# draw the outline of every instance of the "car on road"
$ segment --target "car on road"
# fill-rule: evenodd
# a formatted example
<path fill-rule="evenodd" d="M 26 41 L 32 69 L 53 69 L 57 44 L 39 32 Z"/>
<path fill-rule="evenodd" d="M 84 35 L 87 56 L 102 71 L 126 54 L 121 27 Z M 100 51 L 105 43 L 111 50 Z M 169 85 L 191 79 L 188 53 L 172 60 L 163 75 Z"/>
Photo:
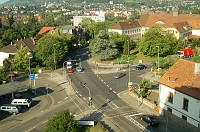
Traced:
<path fill-rule="evenodd" d="M 84 71 L 83 67 L 76 67 L 76 71 L 79 72 L 83 72 Z"/>
<path fill-rule="evenodd" d="M 67 71 L 69 73 L 73 73 L 73 69 L 72 68 L 68 68 Z"/>
<path fill-rule="evenodd" d="M 16 77 L 18 75 L 16 73 L 12 72 L 13 73 L 9 73 L 8 76 L 11 77 Z"/>
<path fill-rule="evenodd" d="M 139 64 L 134 68 L 137 70 L 142 70 L 148 68 L 143 64 Z"/>
<path fill-rule="evenodd" d="M 16 105 L 9 104 L 5 104 L 1 106 L 0 109 L 2 111 L 12 114 L 16 115 L 16 114 L 20 113 L 21 109 L 21 107 Z"/>
<path fill-rule="evenodd" d="M 155 116 L 149 115 L 142 115 L 141 118 L 141 120 L 145 121 L 147 123 L 152 126 L 156 126 L 160 124 Z"/>
<path fill-rule="evenodd" d="M 113 78 L 118 79 L 126 75 L 125 73 L 116 73 L 113 77 Z"/>

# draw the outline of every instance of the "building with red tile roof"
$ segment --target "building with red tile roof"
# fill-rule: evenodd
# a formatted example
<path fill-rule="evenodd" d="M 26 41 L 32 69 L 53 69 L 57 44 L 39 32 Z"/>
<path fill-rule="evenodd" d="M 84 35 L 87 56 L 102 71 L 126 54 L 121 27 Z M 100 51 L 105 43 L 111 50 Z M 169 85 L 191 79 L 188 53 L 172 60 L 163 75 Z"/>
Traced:
<path fill-rule="evenodd" d="M 56 27 L 44 27 L 37 33 L 42 35 L 45 34 L 49 34 L 47 33 L 52 34 L 55 28 Z"/>
<path fill-rule="evenodd" d="M 168 111 L 177 116 L 185 120 L 195 126 L 198 127 L 198 126 L 200 122 L 200 63 L 195 63 L 187 60 L 181 59 L 179 59 L 161 78 L 157 81 L 159 84 L 159 99 L 160 113 L 162 113 L 166 111 Z"/>
<path fill-rule="evenodd" d="M 192 35 L 192 30 L 199 30 L 197 31 L 199 32 L 194 35 L 200 35 L 200 29 L 199 24 L 200 18 L 200 14 L 181 14 L 175 13 L 171 14 L 164 13 L 160 14 L 146 14 L 137 20 L 134 20 L 134 25 L 129 25 L 130 22 L 119 22 L 112 26 L 108 31 L 109 32 L 114 32 L 123 33 L 129 35 L 129 36 L 134 35 L 136 34 L 127 32 L 130 30 L 140 29 L 140 37 L 142 37 L 144 33 L 148 30 L 149 27 L 157 26 L 161 27 L 165 30 L 167 30 L 172 33 L 178 38 L 182 37 L 186 39 L 188 36 Z"/>
<path fill-rule="evenodd" d="M 36 46 L 35 40 L 32 38 L 26 38 L 18 40 L 17 40 L 14 44 L 12 43 L 0 49 L 0 66 L 3 66 L 3 61 L 11 55 L 15 55 L 21 46 L 22 47 L 27 47 L 27 51 L 28 50 L 27 52 L 30 52 L 34 51 L 34 50 Z"/>

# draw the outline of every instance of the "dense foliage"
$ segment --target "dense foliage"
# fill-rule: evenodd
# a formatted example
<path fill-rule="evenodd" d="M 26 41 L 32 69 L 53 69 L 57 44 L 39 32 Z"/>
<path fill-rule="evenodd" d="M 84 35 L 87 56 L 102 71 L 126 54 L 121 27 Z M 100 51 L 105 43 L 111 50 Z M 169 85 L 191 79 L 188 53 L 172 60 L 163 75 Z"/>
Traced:
<path fill-rule="evenodd" d="M 68 110 L 63 110 L 65 111 L 61 111 L 55 114 L 54 116 L 49 119 L 44 129 L 44 132 L 76 132 L 77 130 L 77 123 L 74 119 L 73 114 L 72 116 Z"/>
<path fill-rule="evenodd" d="M 117 46 L 112 39 L 110 39 L 109 35 L 106 31 L 102 30 L 101 30 L 98 35 L 96 35 L 94 39 L 91 43 L 90 45 L 91 49 L 92 55 L 97 57 L 101 60 L 111 60 L 115 58 L 117 56 L 118 52 Z"/>
<path fill-rule="evenodd" d="M 173 34 L 168 32 L 169 31 L 165 31 L 160 27 L 152 27 L 148 29 L 148 30 L 144 35 L 144 36 L 137 41 L 137 47 L 138 51 L 144 54 L 144 55 L 151 56 L 157 56 L 158 52 L 158 47 L 159 49 L 159 55 L 162 57 L 169 55 L 173 55 L 174 54 L 179 50 L 184 47 L 183 43 L 180 38 L 178 41 Z"/>

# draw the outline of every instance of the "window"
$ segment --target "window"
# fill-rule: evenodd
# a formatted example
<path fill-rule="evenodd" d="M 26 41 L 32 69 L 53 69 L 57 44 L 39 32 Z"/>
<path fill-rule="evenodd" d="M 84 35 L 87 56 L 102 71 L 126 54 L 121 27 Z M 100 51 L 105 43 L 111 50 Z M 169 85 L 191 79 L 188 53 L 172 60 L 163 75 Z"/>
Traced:
<path fill-rule="evenodd" d="M 199 119 L 200 117 L 200 109 L 199 111 Z"/>
<path fill-rule="evenodd" d="M 186 120 L 187 122 L 187 117 L 183 115 L 182 114 L 182 119 Z"/>
<path fill-rule="evenodd" d="M 167 111 L 171 112 L 172 114 L 172 109 L 168 107 L 167 106 Z"/>
<path fill-rule="evenodd" d="M 168 102 L 173 104 L 173 93 L 169 92 L 168 101 Z"/>
<path fill-rule="evenodd" d="M 185 98 L 183 100 L 183 109 L 187 111 L 188 111 L 188 108 L 189 100 Z"/>

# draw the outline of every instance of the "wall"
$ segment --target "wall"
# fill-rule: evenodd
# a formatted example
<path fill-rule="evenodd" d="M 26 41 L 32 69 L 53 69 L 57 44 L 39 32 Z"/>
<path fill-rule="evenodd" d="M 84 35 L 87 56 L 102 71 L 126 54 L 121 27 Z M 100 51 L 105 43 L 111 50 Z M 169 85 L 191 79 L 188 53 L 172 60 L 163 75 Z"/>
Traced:
<path fill-rule="evenodd" d="M 3 66 L 3 61 L 7 58 L 9 57 L 9 53 L 0 52 L 0 66 Z"/>
<path fill-rule="evenodd" d="M 160 100 L 159 104 L 161 112 L 160 110 L 160 114 L 164 108 L 164 110 L 167 110 L 168 107 L 172 109 L 172 113 L 180 118 L 182 118 L 182 114 L 183 115 L 187 117 L 187 122 L 188 122 L 193 125 L 197 127 L 198 127 L 198 122 L 200 122 L 200 101 L 184 94 L 175 90 L 164 85 L 160 84 Z M 188 111 L 185 111 L 183 108 L 183 98 L 185 98 L 189 100 L 188 109 Z M 168 98 L 169 92 L 172 92 L 174 94 L 173 97 L 173 104 L 168 102 Z"/>

